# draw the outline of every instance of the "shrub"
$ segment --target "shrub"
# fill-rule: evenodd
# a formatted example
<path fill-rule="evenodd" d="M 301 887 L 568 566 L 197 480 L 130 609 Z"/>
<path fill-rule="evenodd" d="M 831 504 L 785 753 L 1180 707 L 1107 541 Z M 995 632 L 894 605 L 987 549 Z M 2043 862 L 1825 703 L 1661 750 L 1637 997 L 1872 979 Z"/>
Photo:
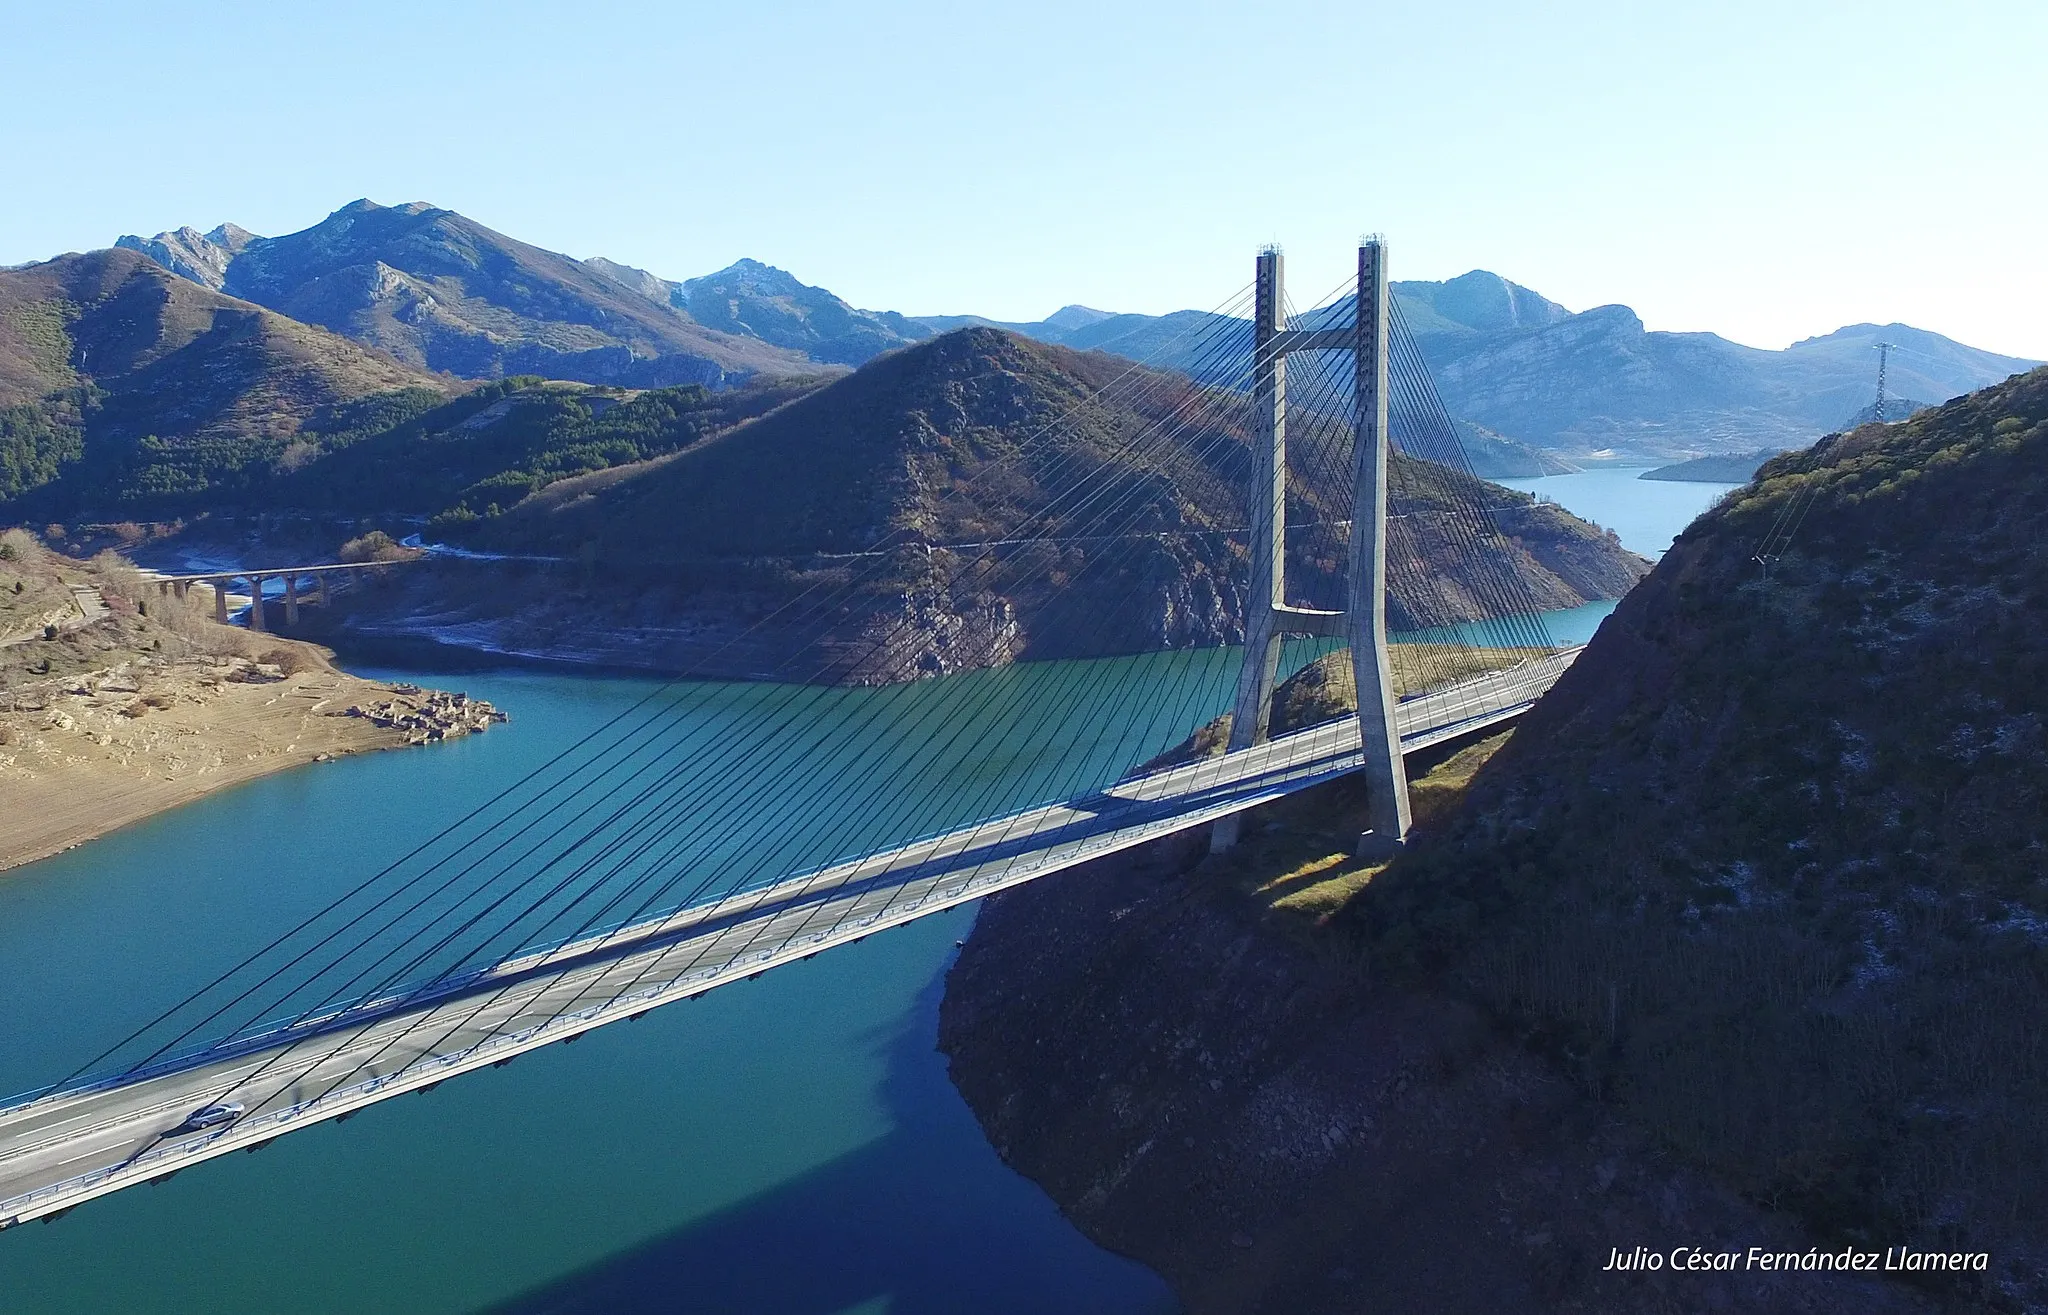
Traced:
<path fill-rule="evenodd" d="M 341 546 L 339 557 L 344 562 L 385 562 L 410 560 L 420 555 L 419 550 L 402 546 L 382 530 L 374 530 L 366 534 L 349 540 Z"/>
<path fill-rule="evenodd" d="M 279 646 L 263 651 L 255 659 L 258 663 L 276 666 L 282 673 L 288 676 L 315 669 L 316 665 L 310 658 L 306 650 L 296 647 Z"/>

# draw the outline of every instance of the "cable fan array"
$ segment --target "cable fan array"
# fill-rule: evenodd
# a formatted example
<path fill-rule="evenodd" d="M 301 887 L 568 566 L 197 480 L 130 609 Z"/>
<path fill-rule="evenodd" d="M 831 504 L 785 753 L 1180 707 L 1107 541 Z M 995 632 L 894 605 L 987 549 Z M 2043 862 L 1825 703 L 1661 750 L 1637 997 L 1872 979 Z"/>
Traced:
<path fill-rule="evenodd" d="M 835 863 L 896 852 L 910 840 L 1101 790 L 1229 706 L 1242 610 L 1252 348 L 1247 287 L 1159 351 L 1194 363 L 1185 373 L 1095 364 L 1096 378 L 998 450 L 966 456 L 934 498 L 980 530 L 972 539 L 903 533 L 811 580 L 728 645 L 774 633 L 786 655 L 768 684 L 672 679 L 143 1024 L 48 1089 L 104 1081 L 300 1037 L 292 1076 L 260 1063 L 237 1081 L 247 1108 L 320 1098 L 298 1085 L 307 1044 L 347 1045 L 339 1023 L 455 996 L 499 965 L 559 947 L 625 945 L 654 921 L 773 885 L 800 901 L 807 882 Z M 1392 352 L 1389 584 L 1403 683 L 1412 691 L 1444 686 L 1552 648 L 1491 487 L 1476 479 L 1397 311 Z M 1292 602 L 1341 607 L 1352 477 L 1351 358 L 1333 352 L 1290 358 L 1288 557 Z M 419 1023 L 452 1035 L 491 1008 L 496 995 L 485 989 Z M 402 1034 L 327 1085 L 331 1091 L 418 1041 Z M 603 988 L 624 1000 L 645 984 L 629 965 Z M 1288 670 L 1331 648 L 1328 640 L 1291 644 Z M 1051 635 L 1063 660 L 1021 661 Z M 1333 293 L 1308 320 L 1342 315 L 1345 299 Z M 931 681 L 946 626 L 955 632 Z M 849 671 L 875 688 L 847 688 Z M 992 528 L 990 506 L 1011 510 Z"/>

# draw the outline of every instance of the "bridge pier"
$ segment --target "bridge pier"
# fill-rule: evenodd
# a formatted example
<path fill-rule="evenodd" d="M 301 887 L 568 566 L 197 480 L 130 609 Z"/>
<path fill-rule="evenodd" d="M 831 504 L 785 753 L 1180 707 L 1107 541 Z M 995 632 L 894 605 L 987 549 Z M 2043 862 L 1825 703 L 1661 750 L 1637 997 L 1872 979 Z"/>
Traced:
<path fill-rule="evenodd" d="M 336 572 L 355 570 L 381 571 L 399 563 L 363 563 L 317 564 L 305 567 L 267 568 L 262 571 L 238 570 L 229 574 L 174 577 L 157 581 L 160 594 L 167 591 L 180 599 L 185 598 L 191 584 L 196 581 L 212 586 L 214 594 L 214 620 L 220 624 L 228 624 L 227 595 L 235 581 L 247 580 L 251 595 L 249 629 L 259 632 L 267 630 L 269 615 L 263 593 L 265 580 L 281 578 L 285 582 L 282 596 L 286 625 L 298 625 L 302 605 L 308 602 L 305 592 L 308 582 L 316 591 L 317 602 L 324 606 L 330 602 Z"/>
<path fill-rule="evenodd" d="M 1360 853 L 1389 854 L 1402 846 L 1411 819 L 1395 709 L 1385 623 L 1385 562 L 1388 453 L 1387 386 L 1389 348 L 1384 244 L 1374 237 L 1359 246 L 1355 323 L 1348 328 L 1290 331 L 1286 326 L 1282 256 L 1276 248 L 1259 253 L 1255 283 L 1253 370 L 1255 427 L 1252 483 L 1248 493 L 1251 569 L 1244 607 L 1245 652 L 1236 690 L 1227 752 L 1239 752 L 1267 741 L 1282 641 L 1287 632 L 1341 637 L 1349 644 L 1358 695 L 1358 719 L 1368 791 L 1368 831 L 1361 838 Z M 1339 613 L 1292 607 L 1285 600 L 1286 419 L 1285 357 L 1290 351 L 1347 350 L 1354 357 L 1354 492 L 1346 611 Z M 1237 843 L 1243 823 L 1233 814 L 1211 825 L 1211 850 L 1219 853 Z"/>

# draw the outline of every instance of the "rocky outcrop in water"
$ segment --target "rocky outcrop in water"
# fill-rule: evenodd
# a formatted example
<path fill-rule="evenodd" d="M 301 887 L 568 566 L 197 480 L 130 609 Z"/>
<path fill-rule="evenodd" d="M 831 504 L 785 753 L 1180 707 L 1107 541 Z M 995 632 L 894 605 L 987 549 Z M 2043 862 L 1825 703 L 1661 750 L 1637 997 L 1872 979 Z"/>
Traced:
<path fill-rule="evenodd" d="M 507 715 L 485 700 L 471 698 L 465 693 L 423 689 L 417 685 L 400 684 L 390 687 L 394 697 L 372 703 L 351 705 L 339 715 L 364 719 L 374 726 L 406 732 L 409 744 L 425 744 L 487 730 L 491 725 L 508 721 Z"/>

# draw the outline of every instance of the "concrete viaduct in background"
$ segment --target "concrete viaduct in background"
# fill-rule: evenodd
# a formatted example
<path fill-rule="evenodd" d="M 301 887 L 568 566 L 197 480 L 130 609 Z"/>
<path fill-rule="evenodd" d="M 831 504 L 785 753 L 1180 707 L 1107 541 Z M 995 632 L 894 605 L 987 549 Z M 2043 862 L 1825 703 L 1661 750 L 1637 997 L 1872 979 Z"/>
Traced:
<path fill-rule="evenodd" d="M 309 580 L 317 591 L 316 600 L 323 605 L 329 600 L 330 581 L 336 573 L 372 570 L 405 564 L 415 558 L 396 561 L 324 564 L 177 576 L 158 576 L 159 593 L 184 599 L 193 583 L 202 583 L 212 587 L 216 622 L 228 624 L 228 600 L 230 584 L 237 580 L 248 580 L 250 590 L 249 629 L 260 632 L 266 630 L 263 586 L 265 581 L 280 578 L 284 581 L 283 599 L 287 626 L 298 622 L 301 580 Z"/>

